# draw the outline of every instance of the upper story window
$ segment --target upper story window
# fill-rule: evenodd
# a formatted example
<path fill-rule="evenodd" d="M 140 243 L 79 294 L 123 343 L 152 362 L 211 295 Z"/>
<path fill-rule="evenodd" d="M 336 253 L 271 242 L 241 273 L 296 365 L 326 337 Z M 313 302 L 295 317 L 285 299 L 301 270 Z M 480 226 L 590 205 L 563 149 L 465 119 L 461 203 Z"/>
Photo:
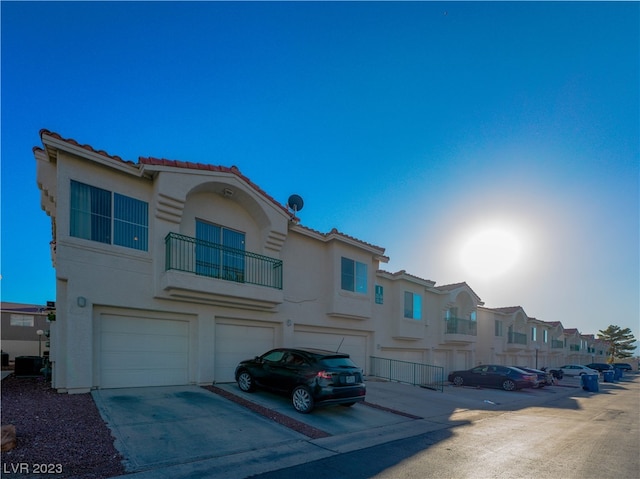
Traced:
<path fill-rule="evenodd" d="M 543 341 L 544 343 L 548 343 L 548 332 L 545 328 L 545 330 L 543 330 Z"/>
<path fill-rule="evenodd" d="M 503 335 L 503 322 L 499 320 L 495 320 L 495 330 L 494 335 L 498 337 L 504 336 Z"/>
<path fill-rule="evenodd" d="M 341 257 L 341 289 L 358 293 L 365 294 L 367 293 L 367 265 L 344 257 Z"/>
<path fill-rule="evenodd" d="M 531 330 L 531 341 L 537 341 L 537 329 L 536 327 L 532 327 Z"/>
<path fill-rule="evenodd" d="M 410 319 L 421 320 L 421 309 L 422 297 L 418 294 L 414 293 L 405 291 L 404 296 L 404 317 Z"/>
<path fill-rule="evenodd" d="M 123 195 L 72 180 L 71 184 L 70 219 L 70 235 L 74 237 L 146 251 L 148 250 L 148 203 Z"/>

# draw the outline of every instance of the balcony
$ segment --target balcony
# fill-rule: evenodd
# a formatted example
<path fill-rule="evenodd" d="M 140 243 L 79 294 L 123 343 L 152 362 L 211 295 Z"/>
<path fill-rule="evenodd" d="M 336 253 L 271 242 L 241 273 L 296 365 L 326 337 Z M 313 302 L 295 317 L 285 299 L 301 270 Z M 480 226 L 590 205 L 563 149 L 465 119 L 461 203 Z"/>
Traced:
<path fill-rule="evenodd" d="M 171 296 L 182 299 L 188 299 L 253 309 L 272 309 L 283 301 L 282 287 L 283 283 L 283 264 L 281 260 L 170 232 L 165 238 L 165 270 L 161 284 L 162 289 Z"/>
<path fill-rule="evenodd" d="M 551 347 L 553 349 L 563 349 L 564 347 L 564 342 L 561 340 L 552 340 Z"/>
<path fill-rule="evenodd" d="M 527 335 L 523 333 L 514 332 L 510 331 L 508 334 L 507 345 L 507 351 L 521 351 L 525 349 L 527 344 Z"/>
<path fill-rule="evenodd" d="M 570 345 L 569 348 L 570 352 L 571 351 L 577 352 L 580 351 L 580 345 Z"/>
<path fill-rule="evenodd" d="M 471 343 L 476 342 L 477 330 L 477 321 L 473 321 L 469 319 L 452 317 L 444 319 L 444 343 Z"/>

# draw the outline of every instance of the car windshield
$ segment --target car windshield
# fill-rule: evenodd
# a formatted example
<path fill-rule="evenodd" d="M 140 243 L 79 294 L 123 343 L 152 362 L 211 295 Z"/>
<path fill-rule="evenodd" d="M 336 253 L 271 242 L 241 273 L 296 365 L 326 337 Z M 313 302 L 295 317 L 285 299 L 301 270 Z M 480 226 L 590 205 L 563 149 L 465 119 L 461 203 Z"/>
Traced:
<path fill-rule="evenodd" d="M 357 368 L 358 366 L 348 357 L 331 357 L 327 358 L 322 358 L 321 363 L 327 367 L 334 368 Z"/>

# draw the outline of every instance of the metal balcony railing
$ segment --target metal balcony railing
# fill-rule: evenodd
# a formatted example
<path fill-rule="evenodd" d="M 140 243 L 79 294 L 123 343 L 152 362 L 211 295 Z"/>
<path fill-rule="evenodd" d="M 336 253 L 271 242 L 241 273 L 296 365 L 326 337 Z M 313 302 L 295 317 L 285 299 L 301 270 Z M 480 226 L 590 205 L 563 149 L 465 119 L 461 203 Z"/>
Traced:
<path fill-rule="evenodd" d="M 165 238 L 166 258 L 165 270 L 176 270 L 229 281 L 252 284 L 278 289 L 282 289 L 283 265 L 281 260 L 238 249 L 225 246 L 170 232 Z"/>
<path fill-rule="evenodd" d="M 449 318 L 445 318 L 445 334 L 461 334 L 466 335 L 477 336 L 477 321 L 474 321 L 467 319 L 452 317 Z"/>
<path fill-rule="evenodd" d="M 523 333 L 512 332 L 508 332 L 508 343 L 513 344 L 517 344 L 526 345 L 527 343 L 527 335 Z"/>
<path fill-rule="evenodd" d="M 370 369 L 368 375 L 397 382 L 415 385 L 443 392 L 444 378 L 444 367 L 376 357 L 370 357 Z"/>
<path fill-rule="evenodd" d="M 552 340 L 552 344 L 551 345 L 552 349 L 559 349 L 564 348 L 564 342 L 561 340 Z"/>
<path fill-rule="evenodd" d="M 580 351 L 580 346 L 578 345 L 570 345 L 569 348 L 570 351 Z"/>

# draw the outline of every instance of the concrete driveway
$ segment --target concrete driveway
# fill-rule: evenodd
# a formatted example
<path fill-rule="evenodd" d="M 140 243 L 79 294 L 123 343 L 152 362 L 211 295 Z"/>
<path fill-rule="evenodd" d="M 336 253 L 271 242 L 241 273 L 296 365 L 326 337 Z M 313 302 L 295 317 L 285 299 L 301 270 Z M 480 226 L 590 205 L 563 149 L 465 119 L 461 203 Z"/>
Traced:
<path fill-rule="evenodd" d="M 216 388 L 267 409 L 266 416 L 199 386 L 160 387 L 96 390 L 92 392 L 97 407 L 113 433 L 116 447 L 125 458 L 126 479 L 184 479 L 198 477 L 246 478 L 253 475 L 333 456 L 428 432 L 466 424 L 501 410 L 513 410 L 541 404 L 558 397 L 584 391 L 577 387 L 555 387 L 544 390 L 529 390 L 513 392 L 447 387 L 443 393 L 395 383 L 368 381 L 367 402 L 349 408 L 338 406 L 317 409 L 305 415 L 296 412 L 291 405 L 289 398 L 263 391 L 244 393 L 234 384 L 217 384 Z M 285 416 L 324 432 L 322 436 L 312 437 L 285 425 L 286 421 L 274 420 L 275 415 Z"/>
<path fill-rule="evenodd" d="M 92 394 L 96 405 L 115 436 L 115 446 L 125 458 L 126 471 L 138 471 L 235 454 L 277 444 L 306 439 L 303 435 L 277 424 L 202 388 L 194 386 L 95 390 Z"/>
<path fill-rule="evenodd" d="M 282 455 L 304 453 L 306 461 L 327 456 L 330 452 L 310 445 L 309 437 L 205 389 L 195 386 L 177 386 L 95 390 L 92 395 L 101 414 L 114 434 L 116 447 L 124 457 L 126 472 L 153 471 L 158 478 L 158 470 L 170 470 L 171 466 L 225 458 L 216 462 L 224 470 L 223 464 L 231 458 L 245 457 L 245 461 L 259 461 L 262 456 Z M 330 445 L 339 437 L 346 441 L 350 434 L 411 421 L 409 417 L 358 404 L 350 408 L 338 406 L 317 409 L 311 414 L 303 415 L 296 412 L 287 398 L 260 391 L 250 395 L 251 401 L 327 432 L 325 439 Z M 243 394 L 234 383 L 222 386 L 237 395 Z M 257 471 L 265 471 L 263 462 Z"/>

